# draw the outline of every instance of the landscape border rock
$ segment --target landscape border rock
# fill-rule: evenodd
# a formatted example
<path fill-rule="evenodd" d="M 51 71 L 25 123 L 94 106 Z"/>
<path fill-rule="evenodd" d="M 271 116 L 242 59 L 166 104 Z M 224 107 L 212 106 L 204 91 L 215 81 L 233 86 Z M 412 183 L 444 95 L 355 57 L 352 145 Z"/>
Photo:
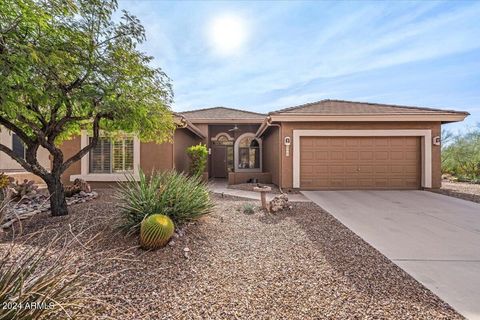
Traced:
<path fill-rule="evenodd" d="M 274 197 L 269 203 L 269 212 L 274 213 L 287 209 L 291 209 L 292 207 L 290 206 L 287 194 L 283 193 L 279 195 Z"/>

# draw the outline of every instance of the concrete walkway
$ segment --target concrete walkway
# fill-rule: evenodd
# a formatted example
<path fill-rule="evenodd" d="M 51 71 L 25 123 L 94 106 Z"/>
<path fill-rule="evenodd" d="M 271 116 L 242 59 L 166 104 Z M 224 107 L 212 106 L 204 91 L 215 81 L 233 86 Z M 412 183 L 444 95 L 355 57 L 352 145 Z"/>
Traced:
<path fill-rule="evenodd" d="M 260 194 L 259 192 L 239 190 L 235 189 L 229 189 L 227 186 L 227 182 L 223 180 L 213 180 L 209 182 L 209 187 L 211 192 L 233 196 L 245 198 L 250 199 L 254 199 L 260 201 Z M 307 199 L 304 195 L 300 194 L 288 194 L 288 198 L 290 202 L 311 202 L 311 200 Z M 267 194 L 267 201 L 270 201 L 276 194 Z"/>
<path fill-rule="evenodd" d="M 480 319 L 480 204 L 425 191 L 304 191 L 304 195 L 326 210 L 354 232 L 450 305 L 468 319 Z"/>

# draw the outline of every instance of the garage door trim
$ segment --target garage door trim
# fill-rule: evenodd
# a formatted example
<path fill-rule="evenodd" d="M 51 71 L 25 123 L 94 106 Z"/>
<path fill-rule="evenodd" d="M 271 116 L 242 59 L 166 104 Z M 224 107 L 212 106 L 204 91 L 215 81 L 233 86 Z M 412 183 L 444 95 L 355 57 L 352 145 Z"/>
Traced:
<path fill-rule="evenodd" d="M 300 138 L 306 136 L 310 137 L 314 136 L 323 137 L 369 137 L 402 136 L 418 136 L 422 138 L 422 150 L 421 154 L 422 160 L 422 174 L 421 185 L 425 188 L 431 188 L 432 184 L 432 135 L 431 130 L 405 130 L 293 130 L 293 188 L 300 188 L 300 156 L 301 152 L 300 147 Z"/>

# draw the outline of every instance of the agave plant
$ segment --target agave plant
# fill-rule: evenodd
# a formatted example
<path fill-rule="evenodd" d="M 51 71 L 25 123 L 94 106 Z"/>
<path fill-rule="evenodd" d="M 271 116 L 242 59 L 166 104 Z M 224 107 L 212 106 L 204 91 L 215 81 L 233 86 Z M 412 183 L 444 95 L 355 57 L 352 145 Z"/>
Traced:
<path fill-rule="evenodd" d="M 120 183 L 117 192 L 116 197 L 119 201 L 122 215 L 123 216 L 120 227 L 129 232 L 138 233 L 140 229 L 140 225 L 144 218 L 152 214 L 160 212 L 170 217 L 177 225 L 197 218 L 212 211 L 213 207 L 213 203 L 210 198 L 207 186 L 199 176 L 190 177 L 184 174 L 173 171 L 166 172 L 154 172 L 149 178 L 142 172 L 140 172 L 138 181 L 131 175 L 127 175 L 127 181 Z"/>

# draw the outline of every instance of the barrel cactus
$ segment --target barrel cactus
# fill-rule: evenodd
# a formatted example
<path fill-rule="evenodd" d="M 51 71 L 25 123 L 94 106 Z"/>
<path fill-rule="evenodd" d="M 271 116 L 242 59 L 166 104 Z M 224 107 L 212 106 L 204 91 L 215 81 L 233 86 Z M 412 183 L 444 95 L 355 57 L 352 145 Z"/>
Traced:
<path fill-rule="evenodd" d="M 147 249 L 154 249 L 159 248 L 165 246 L 174 233 L 174 224 L 172 220 L 167 216 L 162 214 L 154 214 L 147 217 L 143 220 L 141 224 L 140 235 L 140 243 L 142 248 Z"/>

